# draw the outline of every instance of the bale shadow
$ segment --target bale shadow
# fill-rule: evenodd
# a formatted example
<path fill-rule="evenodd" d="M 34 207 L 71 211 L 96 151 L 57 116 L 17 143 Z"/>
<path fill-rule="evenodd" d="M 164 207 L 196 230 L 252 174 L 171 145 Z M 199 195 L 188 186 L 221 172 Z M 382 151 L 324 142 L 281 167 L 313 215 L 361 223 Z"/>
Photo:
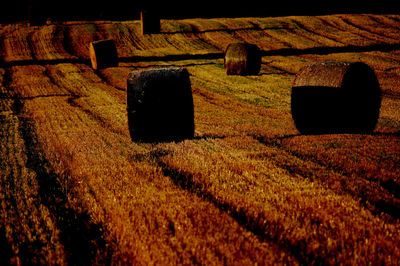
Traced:
<path fill-rule="evenodd" d="M 307 135 L 312 134 L 318 135 L 325 134 L 356 133 L 369 133 L 373 132 L 379 116 L 380 102 L 380 96 L 377 92 L 376 95 L 370 92 L 369 94 L 361 92 L 361 89 L 353 92 L 342 88 L 321 86 L 300 86 L 292 88 L 291 101 L 291 111 L 293 119 L 297 129 L 302 133 Z"/>

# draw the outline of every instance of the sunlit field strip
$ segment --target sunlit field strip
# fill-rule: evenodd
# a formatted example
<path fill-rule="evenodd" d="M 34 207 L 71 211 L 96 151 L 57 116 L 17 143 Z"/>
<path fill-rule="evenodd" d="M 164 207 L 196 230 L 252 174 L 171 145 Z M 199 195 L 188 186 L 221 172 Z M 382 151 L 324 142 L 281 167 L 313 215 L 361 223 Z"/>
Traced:
<path fill-rule="evenodd" d="M 398 43 L 399 38 L 389 38 L 385 35 L 377 34 L 374 31 L 375 28 L 380 28 L 379 25 L 368 25 L 368 29 L 359 26 L 360 24 L 365 26 L 363 19 L 365 17 L 360 15 L 356 16 L 351 16 L 348 18 L 342 15 L 336 16 L 331 16 L 331 23 L 343 31 L 353 32 L 362 38 L 371 40 L 371 42 L 379 42 L 387 44 Z M 398 21 L 395 25 L 391 24 L 385 25 L 385 28 L 388 29 L 389 36 L 392 29 L 390 29 L 392 26 L 399 27 Z"/>
<path fill-rule="evenodd" d="M 15 24 L 10 24 L 9 26 L 5 26 L 3 31 L 1 40 L 3 43 L 2 48 L 4 49 L 3 56 L 3 61 L 26 60 L 32 60 L 32 52 L 28 42 L 28 34 L 32 31 L 27 29 L 23 25 Z"/>
<path fill-rule="evenodd" d="M 370 15 L 371 20 L 376 21 L 376 23 L 380 24 L 381 25 L 370 30 L 372 31 L 379 30 L 379 34 L 386 35 L 392 38 L 397 39 L 400 37 L 398 35 L 399 31 L 398 24 L 400 23 L 397 15 Z"/>
<path fill-rule="evenodd" d="M 400 22 L 396 20 L 396 16 L 388 15 L 361 14 L 363 15 L 357 15 L 349 16 L 341 15 L 340 18 L 347 20 L 345 21 L 358 28 L 380 36 L 384 37 L 385 42 L 391 42 L 390 39 L 395 40 L 399 40 L 399 36 L 398 34 L 399 30 L 398 26 Z"/>
<path fill-rule="evenodd" d="M 9 79 L 13 82 L 9 82 L 7 89 L 7 97 L 16 98 L 32 98 L 36 97 L 61 96 L 69 95 L 68 91 L 61 87 L 56 86 L 50 78 L 46 74 L 47 69 L 43 66 L 35 65 L 30 65 L 26 66 L 14 66 L 7 69 L 8 71 Z"/>
<path fill-rule="evenodd" d="M 63 28 L 57 25 L 47 25 L 35 31 L 30 35 L 28 40 L 31 44 L 33 54 L 35 59 L 40 60 L 46 60 L 69 59 L 75 59 L 76 57 L 68 53 L 65 49 L 63 41 L 64 37 L 64 33 Z"/>
<path fill-rule="evenodd" d="M 335 18 L 331 18 L 330 16 L 310 18 L 317 21 L 317 24 L 310 23 L 313 28 L 311 29 L 316 31 L 317 34 L 323 35 L 339 42 L 341 42 L 347 45 L 361 46 L 368 45 L 372 43 L 377 43 L 369 39 L 365 38 L 353 31 L 347 31 L 339 27 L 335 22 Z M 318 25 L 320 27 L 314 27 Z"/>

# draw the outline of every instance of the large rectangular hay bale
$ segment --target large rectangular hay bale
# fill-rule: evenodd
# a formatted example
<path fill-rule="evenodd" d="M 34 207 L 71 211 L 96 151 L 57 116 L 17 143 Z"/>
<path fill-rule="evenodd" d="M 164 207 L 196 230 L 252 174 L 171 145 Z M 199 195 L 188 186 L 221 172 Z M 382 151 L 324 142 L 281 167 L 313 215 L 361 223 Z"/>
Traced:
<path fill-rule="evenodd" d="M 113 40 L 112 39 L 108 39 L 106 40 L 102 40 L 91 42 L 90 45 L 89 49 L 91 62 L 93 70 L 94 69 L 101 69 L 110 67 L 114 67 L 118 66 L 118 56 L 116 47 Z"/>
<path fill-rule="evenodd" d="M 128 123 L 132 140 L 137 141 L 151 142 L 166 141 L 177 141 L 194 137 L 194 111 L 192 94 L 190 80 L 188 71 L 184 68 L 160 68 L 162 69 L 140 70 L 131 72 L 127 81 L 127 101 Z"/>

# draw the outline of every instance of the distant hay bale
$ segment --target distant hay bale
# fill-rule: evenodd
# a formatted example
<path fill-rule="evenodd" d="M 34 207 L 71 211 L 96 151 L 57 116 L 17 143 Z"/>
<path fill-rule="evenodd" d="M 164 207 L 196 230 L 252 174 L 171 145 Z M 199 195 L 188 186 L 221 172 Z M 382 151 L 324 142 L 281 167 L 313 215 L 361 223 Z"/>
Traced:
<path fill-rule="evenodd" d="M 111 39 L 107 39 L 109 40 L 103 40 L 95 41 L 91 43 L 89 48 L 90 56 L 92 67 L 94 69 L 102 69 L 104 68 L 118 66 L 118 59 L 117 50 L 113 40 Z"/>
<path fill-rule="evenodd" d="M 240 42 L 238 43 L 233 43 L 228 46 L 225 51 L 224 65 L 228 75 L 256 75 L 259 73 L 261 65 L 261 54 L 260 50 L 256 45 L 247 43 Z"/>
<path fill-rule="evenodd" d="M 326 62 L 322 63 L 314 63 L 304 66 L 297 74 L 293 83 L 291 95 L 291 111 L 294 122 L 298 130 L 303 134 L 346 133 L 367 133 L 373 131 L 378 120 L 381 102 L 381 90 L 376 76 L 373 70 L 366 64 L 359 62 Z"/>
<path fill-rule="evenodd" d="M 192 94 L 190 80 L 188 71 L 183 68 L 160 68 L 162 69 L 140 70 L 131 72 L 128 77 L 127 82 L 127 101 L 128 123 L 132 140 L 137 141 L 151 142 L 164 141 L 177 141 L 194 137 L 194 111 Z"/>
<path fill-rule="evenodd" d="M 161 28 L 160 23 L 160 18 L 157 12 L 153 11 L 146 10 L 142 10 L 141 13 L 141 26 L 142 34 L 145 35 L 143 34 L 159 33 Z"/>

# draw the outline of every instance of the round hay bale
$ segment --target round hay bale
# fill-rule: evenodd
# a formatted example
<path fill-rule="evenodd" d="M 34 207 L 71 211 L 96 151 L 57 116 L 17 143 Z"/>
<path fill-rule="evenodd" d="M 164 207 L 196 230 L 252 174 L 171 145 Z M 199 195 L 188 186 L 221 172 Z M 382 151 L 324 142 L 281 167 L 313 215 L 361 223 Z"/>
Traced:
<path fill-rule="evenodd" d="M 133 141 L 155 142 L 162 141 L 177 141 L 194 137 L 194 110 L 190 79 L 188 71 L 184 68 L 160 68 L 162 69 L 140 70 L 131 72 L 128 77 L 127 82 L 127 103 L 128 121 L 131 137 Z"/>
<path fill-rule="evenodd" d="M 141 19 L 141 25 L 142 35 L 147 34 L 156 33 L 160 33 L 161 26 L 160 25 L 160 18 L 157 12 L 153 11 L 146 10 L 142 10 L 140 15 Z"/>
<path fill-rule="evenodd" d="M 306 65 L 298 72 L 294 80 L 291 93 L 291 111 L 294 122 L 298 130 L 303 134 L 349 133 L 368 133 L 373 131 L 376 125 L 378 119 L 381 102 L 381 90 L 376 76 L 373 70 L 366 64 L 359 62 L 325 62 L 323 63 L 314 63 Z"/>
<path fill-rule="evenodd" d="M 257 45 L 246 43 L 241 42 L 237 43 L 232 43 L 228 45 L 225 51 L 224 64 L 226 70 L 228 75 L 256 75 L 259 73 L 261 65 L 261 54 L 260 50 Z"/>
<path fill-rule="evenodd" d="M 101 69 L 109 67 L 113 67 L 118 66 L 118 59 L 117 50 L 113 40 L 112 39 L 108 39 L 106 40 L 102 40 L 91 42 L 90 45 L 89 49 L 91 62 L 93 70 L 94 69 Z"/>

